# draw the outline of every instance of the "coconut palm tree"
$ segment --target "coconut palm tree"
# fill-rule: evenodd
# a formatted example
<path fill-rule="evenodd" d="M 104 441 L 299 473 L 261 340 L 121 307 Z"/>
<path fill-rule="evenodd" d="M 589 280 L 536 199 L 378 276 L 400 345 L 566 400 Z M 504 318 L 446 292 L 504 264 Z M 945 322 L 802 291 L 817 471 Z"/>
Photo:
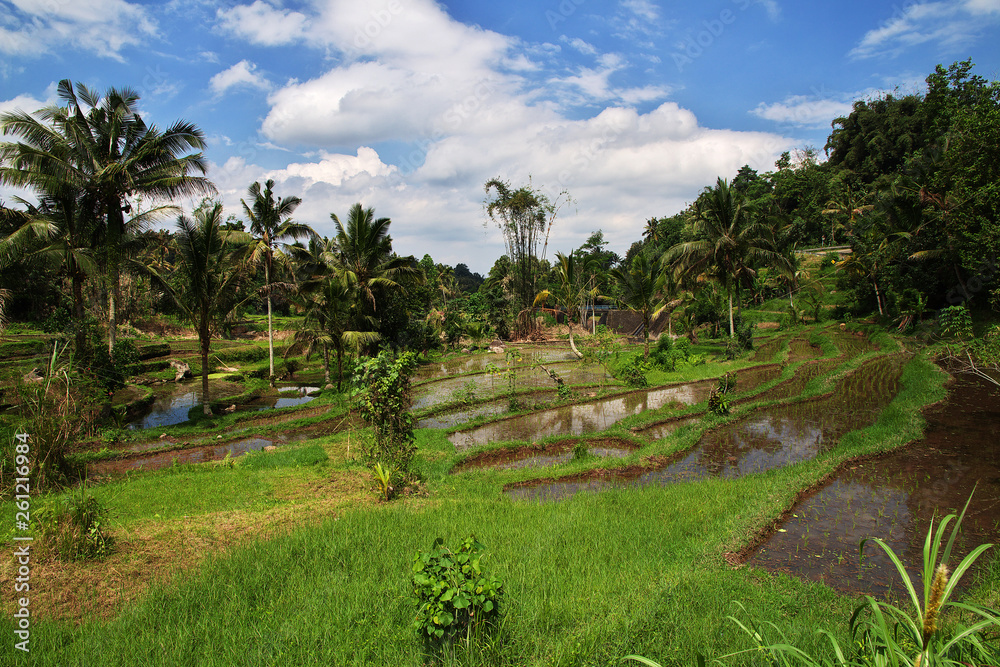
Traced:
<path fill-rule="evenodd" d="M 337 228 L 335 241 L 337 250 L 337 262 L 344 283 L 355 290 L 360 307 L 356 309 L 353 329 L 359 331 L 364 330 L 366 318 L 379 318 L 380 301 L 386 292 L 401 289 L 399 281 L 405 275 L 419 276 L 420 270 L 411 257 L 397 257 L 392 251 L 391 238 L 388 233 L 391 222 L 389 218 L 375 218 L 373 208 L 364 208 L 357 202 L 349 211 L 345 224 L 332 212 L 331 217 Z"/>
<path fill-rule="evenodd" d="M 178 232 L 176 236 L 177 268 L 181 290 L 180 295 L 171 291 L 177 303 L 199 335 L 202 370 L 203 410 L 205 415 L 211 415 L 208 384 L 210 346 L 212 329 L 230 316 L 236 305 L 231 297 L 243 275 L 240 269 L 239 254 L 251 239 L 247 233 L 222 230 L 223 210 L 221 202 L 208 206 L 204 206 L 195 211 L 192 219 L 182 215 L 177 220 Z"/>
<path fill-rule="evenodd" d="M 329 350 L 332 346 L 337 355 L 338 392 L 342 388 L 343 376 L 343 358 L 346 351 L 377 342 L 380 337 L 376 331 L 359 331 L 352 329 L 352 324 L 359 319 L 353 311 L 358 305 L 355 287 L 345 280 L 337 263 L 338 257 L 335 241 L 324 238 L 311 240 L 308 247 L 291 247 L 296 266 L 300 269 L 300 280 L 294 298 L 294 303 L 304 314 L 303 326 L 296 332 L 292 345 L 286 350 L 286 355 L 300 350 L 309 356 L 317 345 L 322 348 L 326 386 L 331 384 Z M 374 329 L 375 320 L 368 320 L 365 325 Z"/>
<path fill-rule="evenodd" d="M 544 290 L 536 296 L 533 305 L 544 304 L 547 299 L 552 297 L 561 308 L 565 311 L 569 335 L 569 340 L 572 351 L 579 358 L 583 357 L 576 347 L 574 342 L 571 323 L 574 316 L 578 316 L 582 313 L 583 305 L 587 297 L 593 294 L 593 290 L 588 290 L 585 284 L 585 274 L 588 261 L 573 254 L 567 255 L 557 252 L 555 270 L 558 283 L 554 290 Z"/>
<path fill-rule="evenodd" d="M 611 270 L 611 275 L 616 282 L 619 290 L 618 300 L 620 305 L 630 310 L 640 313 L 643 322 L 644 354 L 648 359 L 649 349 L 649 340 L 648 336 L 650 323 L 660 305 L 659 293 L 657 287 L 658 281 L 657 268 L 643 252 L 633 258 L 631 266 L 627 269 L 618 267 Z"/>
<path fill-rule="evenodd" d="M 202 131 L 187 121 L 177 121 L 164 131 L 145 123 L 137 111 L 139 96 L 132 88 L 110 89 L 103 95 L 66 79 L 58 83 L 57 94 L 65 106 L 50 106 L 32 113 L 17 111 L 0 115 L 0 132 L 20 138 L 19 142 L 0 144 L 0 184 L 26 188 L 60 201 L 64 210 L 72 198 L 80 227 L 93 230 L 93 248 L 103 253 L 108 282 L 108 352 L 113 351 L 117 326 L 117 292 L 130 216 L 136 199 L 149 203 L 161 215 L 171 208 L 157 205 L 181 195 L 211 194 L 216 190 L 204 175 L 208 165 L 199 151 L 205 147 Z"/>
<path fill-rule="evenodd" d="M 269 365 L 270 376 L 274 378 L 274 363 L 272 309 L 272 293 L 274 286 L 275 264 L 285 265 L 286 256 L 279 249 L 279 244 L 313 236 L 315 232 L 307 225 L 293 221 L 291 215 L 301 202 L 300 198 L 293 196 L 286 197 L 276 200 L 273 190 L 274 180 L 268 179 L 262 189 L 260 183 L 256 182 L 249 186 L 248 193 L 252 203 L 248 204 L 246 200 L 241 200 L 254 240 L 248 250 L 248 261 L 253 264 L 263 265 L 265 274 L 264 288 L 266 296 L 268 321 Z"/>
<path fill-rule="evenodd" d="M 715 278 L 727 293 L 729 305 L 730 336 L 735 337 L 733 317 L 733 299 L 740 287 L 750 285 L 756 273 L 755 267 L 760 265 L 781 266 L 785 260 L 774 249 L 769 236 L 770 231 L 745 198 L 720 177 L 715 187 L 705 191 L 695 204 L 695 240 L 673 246 L 663 256 L 664 267 L 679 273 L 704 273 Z"/>

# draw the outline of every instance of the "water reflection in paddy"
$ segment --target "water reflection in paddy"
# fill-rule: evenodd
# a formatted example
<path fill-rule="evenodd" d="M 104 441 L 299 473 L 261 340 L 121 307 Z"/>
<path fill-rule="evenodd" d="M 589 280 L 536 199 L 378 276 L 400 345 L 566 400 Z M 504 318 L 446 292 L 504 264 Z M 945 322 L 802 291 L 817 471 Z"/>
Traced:
<path fill-rule="evenodd" d="M 448 439 L 460 449 L 503 440 L 533 440 L 555 435 L 577 435 L 604 430 L 626 417 L 648 410 L 658 409 L 672 403 L 691 405 L 706 400 L 716 381 L 712 380 L 630 393 L 612 398 L 548 410 L 485 425 L 476 429 L 452 434 Z"/>
<path fill-rule="evenodd" d="M 744 418 L 704 435 L 692 451 L 679 460 L 664 467 L 621 476 L 614 472 L 602 479 L 562 479 L 508 489 L 508 494 L 516 498 L 559 498 L 584 490 L 599 490 L 613 486 L 663 484 L 711 476 L 733 478 L 789 465 L 812 458 L 835 444 L 844 433 L 870 425 L 898 392 L 899 380 L 905 360 L 900 354 L 870 361 L 839 382 L 833 394 L 825 398 L 762 409 Z"/>
<path fill-rule="evenodd" d="M 104 461 L 88 464 L 87 468 L 88 476 L 92 477 L 141 470 L 155 470 L 173 465 L 175 461 L 179 464 L 198 463 L 223 459 L 228 455 L 234 458 L 251 451 L 259 451 L 276 444 L 274 440 L 257 437 L 253 437 L 223 444 L 201 446 L 117 460 Z"/>
<path fill-rule="evenodd" d="M 825 487 L 801 501 L 771 537 L 749 556 L 749 564 L 824 582 L 840 590 L 881 595 L 892 589 L 899 595 L 898 574 L 886 556 L 872 544 L 867 547 L 864 566 L 858 563 L 858 542 L 865 537 L 879 537 L 888 543 L 912 572 L 921 562 L 923 541 L 931 516 L 959 512 L 975 487 L 954 565 L 975 544 L 1000 541 L 1000 400 L 994 387 L 985 380 L 967 376 L 958 378 L 944 403 L 928 410 L 925 438 L 905 449 L 886 456 L 850 464 Z"/>

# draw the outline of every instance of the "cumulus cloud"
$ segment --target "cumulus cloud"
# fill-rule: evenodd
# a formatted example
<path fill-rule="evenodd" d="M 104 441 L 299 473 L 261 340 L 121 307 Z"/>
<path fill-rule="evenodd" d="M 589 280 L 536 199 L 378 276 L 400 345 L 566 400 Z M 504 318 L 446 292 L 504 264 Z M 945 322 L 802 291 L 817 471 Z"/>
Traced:
<path fill-rule="evenodd" d="M 71 2 L 48 2 L 36 0 L 12 0 L 10 4 L 17 10 L 12 12 L 0 5 L 0 21 L 8 26 L 0 29 L 0 51 L 9 55 L 36 56 L 50 52 L 56 46 L 68 44 L 101 56 L 122 60 L 121 51 L 127 47 L 145 44 L 156 35 L 157 25 L 143 6 L 119 0 L 75 0 Z"/>
<path fill-rule="evenodd" d="M 256 0 L 250 5 L 240 5 L 227 9 L 217 9 L 217 19 L 221 29 L 243 38 L 255 44 L 270 46 L 282 45 L 304 40 L 309 35 L 309 20 L 303 13 L 280 9 L 260 0 Z"/>
<path fill-rule="evenodd" d="M 848 115 L 854 106 L 848 99 L 818 98 L 802 95 L 792 95 L 779 102 L 769 104 L 761 103 L 755 109 L 751 110 L 752 114 L 758 117 L 780 123 L 801 126 L 828 126 L 833 119 Z"/>
<path fill-rule="evenodd" d="M 983 31 L 1000 23 L 1000 0 L 941 0 L 907 5 L 877 29 L 869 30 L 849 53 L 849 57 L 860 59 L 883 55 L 893 56 L 915 47 L 927 44 L 936 45 L 940 50 L 949 51 L 967 47 L 978 40 Z"/>
<path fill-rule="evenodd" d="M 247 87 L 262 90 L 270 90 L 272 85 L 265 76 L 257 72 L 257 65 L 246 60 L 243 60 L 211 77 L 209 84 L 213 92 L 217 95 L 221 95 L 233 87 Z"/>

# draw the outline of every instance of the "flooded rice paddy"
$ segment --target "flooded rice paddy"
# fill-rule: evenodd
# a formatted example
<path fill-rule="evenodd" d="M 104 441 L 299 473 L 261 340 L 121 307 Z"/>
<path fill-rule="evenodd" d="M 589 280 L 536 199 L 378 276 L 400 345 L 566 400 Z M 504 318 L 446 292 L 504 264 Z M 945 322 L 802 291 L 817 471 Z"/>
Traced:
<path fill-rule="evenodd" d="M 890 591 L 901 595 L 898 574 L 884 553 L 873 544 L 866 546 L 864 561 L 859 561 L 858 544 L 864 537 L 879 537 L 895 550 L 916 578 L 915 565 L 921 563 L 923 542 L 931 517 L 960 512 L 969 496 L 973 493 L 953 565 L 976 544 L 1000 540 L 1000 397 L 995 386 L 979 377 L 959 376 L 944 402 L 927 410 L 925 437 L 907 448 L 886 456 L 848 464 L 823 487 L 800 500 L 769 538 L 748 555 L 749 565 L 820 581 L 842 591 L 883 595 Z"/>
<path fill-rule="evenodd" d="M 88 476 L 93 477 L 120 474 L 143 470 L 155 470 L 176 464 L 199 463 L 224 459 L 227 455 L 234 458 L 251 451 L 259 451 L 269 446 L 276 446 L 278 442 L 267 438 L 251 437 L 227 443 L 193 447 L 116 460 L 101 461 L 87 465 Z"/>
<path fill-rule="evenodd" d="M 202 405 L 202 388 L 200 378 L 196 380 L 158 388 L 153 402 L 141 415 L 129 423 L 129 429 L 153 429 L 182 423 L 188 420 L 188 415 L 191 408 Z M 279 388 L 281 395 L 259 397 L 236 407 L 240 411 L 262 410 L 297 406 L 311 401 L 315 397 L 308 395 L 319 390 L 317 386 L 294 386 Z M 243 384 L 221 381 L 210 381 L 209 395 L 213 400 L 221 397 L 237 395 L 244 391 Z"/>
<path fill-rule="evenodd" d="M 905 360 L 902 355 L 880 357 L 868 362 L 839 382 L 831 395 L 794 404 L 774 406 L 755 411 L 748 416 L 705 434 L 691 451 L 678 460 L 657 469 L 609 472 L 608 476 L 596 479 L 568 478 L 527 483 L 508 489 L 508 495 L 515 498 L 558 499 L 586 490 L 594 491 L 617 486 L 659 485 L 713 476 L 731 478 L 762 472 L 813 458 L 834 445 L 843 434 L 873 424 L 880 412 L 898 392 L 899 380 Z"/>

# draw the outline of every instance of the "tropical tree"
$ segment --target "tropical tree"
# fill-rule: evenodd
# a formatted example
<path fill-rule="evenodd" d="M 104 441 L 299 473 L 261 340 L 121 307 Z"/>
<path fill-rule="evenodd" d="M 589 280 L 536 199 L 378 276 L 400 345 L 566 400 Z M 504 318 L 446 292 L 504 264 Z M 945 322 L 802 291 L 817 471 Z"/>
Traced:
<path fill-rule="evenodd" d="M 534 301 L 533 305 L 543 304 L 551 297 L 565 311 L 571 349 L 578 358 L 582 358 L 583 354 L 579 352 L 574 343 L 571 323 L 574 316 L 581 317 L 586 299 L 592 294 L 592 290 L 588 290 L 586 283 L 586 275 L 587 261 L 573 254 L 567 255 L 557 252 L 557 263 L 554 267 L 558 283 L 554 289 L 540 291 Z"/>
<path fill-rule="evenodd" d="M 782 266 L 785 260 L 773 247 L 768 228 L 747 201 L 723 179 L 719 178 L 715 187 L 706 189 L 695 205 L 694 240 L 672 246 L 663 257 L 664 268 L 680 273 L 706 273 L 718 281 L 728 295 L 728 304 L 730 337 L 734 337 L 733 300 L 741 286 L 750 285 L 756 273 L 755 267 L 763 265 Z"/>
<path fill-rule="evenodd" d="M 214 193 L 214 187 L 203 175 L 208 168 L 201 151 L 205 146 L 202 131 L 188 121 L 177 121 L 164 131 L 146 123 L 137 112 L 139 96 L 132 88 L 110 89 L 103 95 L 66 79 L 58 83 L 57 94 L 65 106 L 50 106 L 32 113 L 16 111 L 0 115 L 0 132 L 20 138 L 19 142 L 0 144 L 0 184 L 30 189 L 55 201 L 68 223 L 71 208 L 74 225 L 63 225 L 72 246 L 78 244 L 80 238 L 89 238 L 93 249 L 102 251 L 108 282 L 108 350 L 112 353 L 116 336 L 118 287 L 129 218 L 136 200 L 158 204 L 178 196 Z M 82 279 L 79 267 L 70 267 L 69 273 L 78 284 Z M 150 206 L 161 215 L 170 210 L 169 206 Z M 132 217 L 148 220 L 148 213 Z"/>
<path fill-rule="evenodd" d="M 287 256 L 281 251 L 279 244 L 313 236 L 314 232 L 309 226 L 292 220 L 291 215 L 301 202 L 300 198 L 293 196 L 286 197 L 276 200 L 273 190 L 274 184 L 273 179 L 268 179 L 262 188 L 259 182 L 254 182 L 248 189 L 248 195 L 252 203 L 248 204 L 246 200 L 241 200 L 244 212 L 250 224 L 250 232 L 253 237 L 253 242 L 248 248 L 248 261 L 252 264 L 263 266 L 265 275 L 264 286 L 267 306 L 269 357 L 269 374 L 273 379 L 274 373 L 273 325 L 272 318 L 272 292 L 276 285 L 274 281 L 276 264 L 285 265 Z"/>
<path fill-rule="evenodd" d="M 353 290 L 358 300 L 358 306 L 355 310 L 352 330 L 363 331 L 372 318 L 379 319 L 384 298 L 391 292 L 401 289 L 400 280 L 405 276 L 419 276 L 421 270 L 412 257 L 400 257 L 393 254 L 391 238 L 388 232 L 392 221 L 388 218 L 375 218 L 373 207 L 365 208 L 358 202 L 350 210 L 344 224 L 335 213 L 331 213 L 331 218 L 335 224 L 337 231 L 335 240 L 338 266 L 344 283 Z"/>
<path fill-rule="evenodd" d="M 658 269 L 643 252 L 633 258 L 631 266 L 627 269 L 619 267 L 612 269 L 611 274 L 617 284 L 619 292 L 617 299 L 622 306 L 630 310 L 640 313 L 643 323 L 644 355 L 648 359 L 649 351 L 649 341 L 648 336 L 650 323 L 660 304 L 657 287 L 658 279 Z"/>
<path fill-rule="evenodd" d="M 358 307 L 356 287 L 345 280 L 343 272 L 337 264 L 338 256 L 335 242 L 326 238 L 311 240 L 308 248 L 292 248 L 297 265 L 302 267 L 304 275 L 294 296 L 294 302 L 304 313 L 303 326 L 296 332 L 293 343 L 285 354 L 301 349 L 308 357 L 317 346 L 322 349 L 324 363 L 325 383 L 330 386 L 330 347 L 335 350 L 337 357 L 337 389 L 341 391 L 343 380 L 343 360 L 345 352 L 350 349 L 359 350 L 361 346 L 377 342 L 381 336 L 372 330 L 358 331 L 351 327 L 358 319 L 353 311 Z M 375 321 L 367 320 L 367 326 L 374 329 Z"/>
<path fill-rule="evenodd" d="M 208 383 L 210 346 L 213 327 L 218 327 L 233 311 L 235 305 L 230 297 L 242 275 L 240 269 L 239 254 L 251 238 L 246 233 L 222 230 L 222 203 L 216 203 L 210 206 L 200 208 L 193 213 L 194 219 L 181 215 L 177 220 L 178 232 L 176 236 L 177 273 L 181 287 L 180 294 L 172 292 L 176 302 L 188 320 L 196 330 L 200 344 L 202 372 L 202 394 L 204 415 L 211 415 Z"/>
<path fill-rule="evenodd" d="M 506 252 L 511 262 L 513 273 L 513 290 L 518 311 L 529 308 L 537 292 L 536 282 L 539 265 L 538 247 L 544 233 L 550 231 L 558 210 L 560 201 L 565 202 L 562 198 L 565 192 L 561 193 L 556 203 L 551 202 L 547 196 L 529 185 L 513 189 L 509 182 L 494 178 L 485 183 L 486 198 L 484 205 L 488 218 L 498 226 L 504 239 Z M 522 321 L 519 325 L 520 333 L 524 334 L 529 325 Z M 491 191 L 496 193 L 490 200 Z"/>

